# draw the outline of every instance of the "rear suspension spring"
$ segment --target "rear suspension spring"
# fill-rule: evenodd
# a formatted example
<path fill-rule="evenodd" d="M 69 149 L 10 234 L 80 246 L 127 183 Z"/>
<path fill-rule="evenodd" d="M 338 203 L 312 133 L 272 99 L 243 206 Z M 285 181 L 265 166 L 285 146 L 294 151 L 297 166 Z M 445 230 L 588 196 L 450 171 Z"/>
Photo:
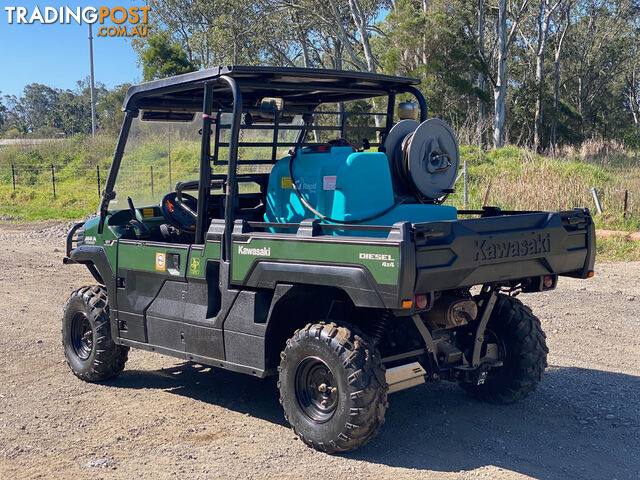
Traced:
<path fill-rule="evenodd" d="M 373 340 L 375 345 L 379 345 L 386 333 L 387 327 L 391 319 L 392 315 L 389 310 L 381 310 L 375 318 L 373 319 L 371 327 L 371 332 L 370 334 Z"/>

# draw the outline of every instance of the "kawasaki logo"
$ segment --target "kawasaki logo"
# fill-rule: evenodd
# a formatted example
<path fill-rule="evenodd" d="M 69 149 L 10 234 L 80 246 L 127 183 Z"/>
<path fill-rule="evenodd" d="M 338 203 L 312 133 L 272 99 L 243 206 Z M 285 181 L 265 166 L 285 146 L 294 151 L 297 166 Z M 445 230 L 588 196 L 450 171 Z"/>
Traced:
<path fill-rule="evenodd" d="M 501 259 L 545 254 L 550 253 L 551 246 L 550 243 L 550 233 L 545 234 L 539 234 L 534 238 L 527 240 L 520 240 L 497 242 L 493 242 L 485 240 L 475 242 L 476 252 L 475 260 L 479 261 Z"/>
<path fill-rule="evenodd" d="M 271 254 L 270 247 L 256 248 L 248 248 L 238 244 L 238 254 L 243 255 L 265 256 L 269 257 Z"/>

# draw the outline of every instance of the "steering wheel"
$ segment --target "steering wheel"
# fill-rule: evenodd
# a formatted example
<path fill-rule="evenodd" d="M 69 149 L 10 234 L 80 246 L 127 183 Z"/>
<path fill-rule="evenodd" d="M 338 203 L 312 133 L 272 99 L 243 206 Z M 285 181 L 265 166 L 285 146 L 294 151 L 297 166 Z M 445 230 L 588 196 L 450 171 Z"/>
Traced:
<path fill-rule="evenodd" d="M 184 232 L 195 233 L 197 218 L 197 199 L 190 195 L 179 192 L 171 192 L 163 197 L 160 204 L 161 213 L 170 225 Z"/>

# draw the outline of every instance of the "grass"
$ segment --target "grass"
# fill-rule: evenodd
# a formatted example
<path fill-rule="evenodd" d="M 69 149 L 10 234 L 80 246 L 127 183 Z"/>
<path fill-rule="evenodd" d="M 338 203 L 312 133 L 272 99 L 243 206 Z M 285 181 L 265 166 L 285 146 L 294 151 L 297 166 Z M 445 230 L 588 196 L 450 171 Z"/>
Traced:
<path fill-rule="evenodd" d="M 511 146 L 485 153 L 473 147 L 463 146 L 461 150 L 461 161 L 467 160 L 469 168 L 469 199 L 468 208 L 476 209 L 481 208 L 489 186 L 488 205 L 495 205 L 504 209 L 527 210 L 563 210 L 586 206 L 596 212 L 590 187 L 597 187 L 604 210 L 603 215 L 595 215 L 596 228 L 630 231 L 640 231 L 640 159 L 631 164 L 628 157 L 620 158 L 620 162 L 606 162 L 598 164 L 583 161 L 578 157 L 554 159 Z M 457 191 L 451 198 L 451 202 L 460 208 L 464 206 L 462 180 L 456 185 Z M 625 190 L 629 191 L 627 216 L 623 216 L 623 199 Z"/>
<path fill-rule="evenodd" d="M 618 261 L 640 261 L 640 241 L 633 242 L 621 235 L 617 236 L 618 235 L 610 237 L 599 237 L 596 244 L 597 246 L 597 260 Z"/>
<path fill-rule="evenodd" d="M 605 213 L 594 217 L 598 228 L 628 231 L 640 231 L 640 160 L 637 153 L 630 153 L 618 148 L 609 149 L 593 143 L 580 150 L 565 150 L 562 157 L 554 159 L 512 146 L 486 152 L 471 146 L 461 146 L 461 163 L 466 160 L 469 166 L 468 208 L 480 209 L 489 186 L 488 204 L 506 209 L 527 210 L 560 210 L 586 206 L 595 211 L 590 187 L 597 187 Z M 95 137 L 77 136 L 70 139 L 30 147 L 16 146 L 0 148 L 0 215 L 11 216 L 23 221 L 79 218 L 97 209 L 99 201 L 96 166 L 100 167 L 102 189 L 108 172 L 116 139 L 102 136 Z M 116 187 L 120 201 L 131 195 L 135 204 L 156 203 L 177 181 L 198 178 L 199 138 L 187 129 L 172 132 L 170 147 L 166 136 L 145 126 L 136 134 L 131 136 L 127 149 L 128 158 L 123 162 Z M 640 259 L 640 242 L 631 242 L 620 237 L 598 239 L 598 259 L 627 260 Z M 460 179 L 448 203 L 464 208 L 463 183 Z M 241 158 L 255 158 L 260 155 L 270 156 L 270 152 L 247 149 L 241 152 Z M 629 213 L 623 217 L 622 204 L 625 189 L 629 191 Z M 56 172 L 56 199 L 52 195 L 51 164 Z M 12 188 L 11 164 L 16 166 L 16 191 Z M 152 195 L 150 170 L 153 165 L 154 190 Z M 169 176 L 169 151 L 171 156 L 171 180 Z M 226 158 L 226 152 L 221 149 L 220 158 Z M 216 167 L 215 172 L 222 173 L 224 167 Z"/>

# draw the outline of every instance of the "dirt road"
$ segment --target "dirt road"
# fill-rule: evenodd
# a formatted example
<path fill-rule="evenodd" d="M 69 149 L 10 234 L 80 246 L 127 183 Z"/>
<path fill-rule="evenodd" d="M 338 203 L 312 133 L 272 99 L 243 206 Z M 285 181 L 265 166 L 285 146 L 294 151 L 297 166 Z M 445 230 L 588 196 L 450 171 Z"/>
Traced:
<path fill-rule="evenodd" d="M 598 265 L 596 278 L 585 281 L 562 279 L 556 292 L 521 296 L 540 317 L 548 336 L 550 366 L 539 389 L 522 403 L 510 406 L 490 406 L 471 400 L 454 384 L 430 384 L 391 395 L 387 420 L 379 435 L 363 449 L 349 455 L 329 456 L 306 448 L 285 425 L 273 379 L 261 380 L 133 350 L 123 375 L 104 384 L 86 384 L 74 377 L 66 366 L 60 342 L 60 317 L 69 292 L 94 280 L 82 266 L 62 266 L 64 228 L 45 228 L 43 232 L 33 234 L 34 226 L 19 226 L 0 222 L 0 239 L 5 247 L 0 252 L 0 478 L 259 478 L 363 478 L 508 479 L 515 478 L 640 479 L 640 263 Z"/>

